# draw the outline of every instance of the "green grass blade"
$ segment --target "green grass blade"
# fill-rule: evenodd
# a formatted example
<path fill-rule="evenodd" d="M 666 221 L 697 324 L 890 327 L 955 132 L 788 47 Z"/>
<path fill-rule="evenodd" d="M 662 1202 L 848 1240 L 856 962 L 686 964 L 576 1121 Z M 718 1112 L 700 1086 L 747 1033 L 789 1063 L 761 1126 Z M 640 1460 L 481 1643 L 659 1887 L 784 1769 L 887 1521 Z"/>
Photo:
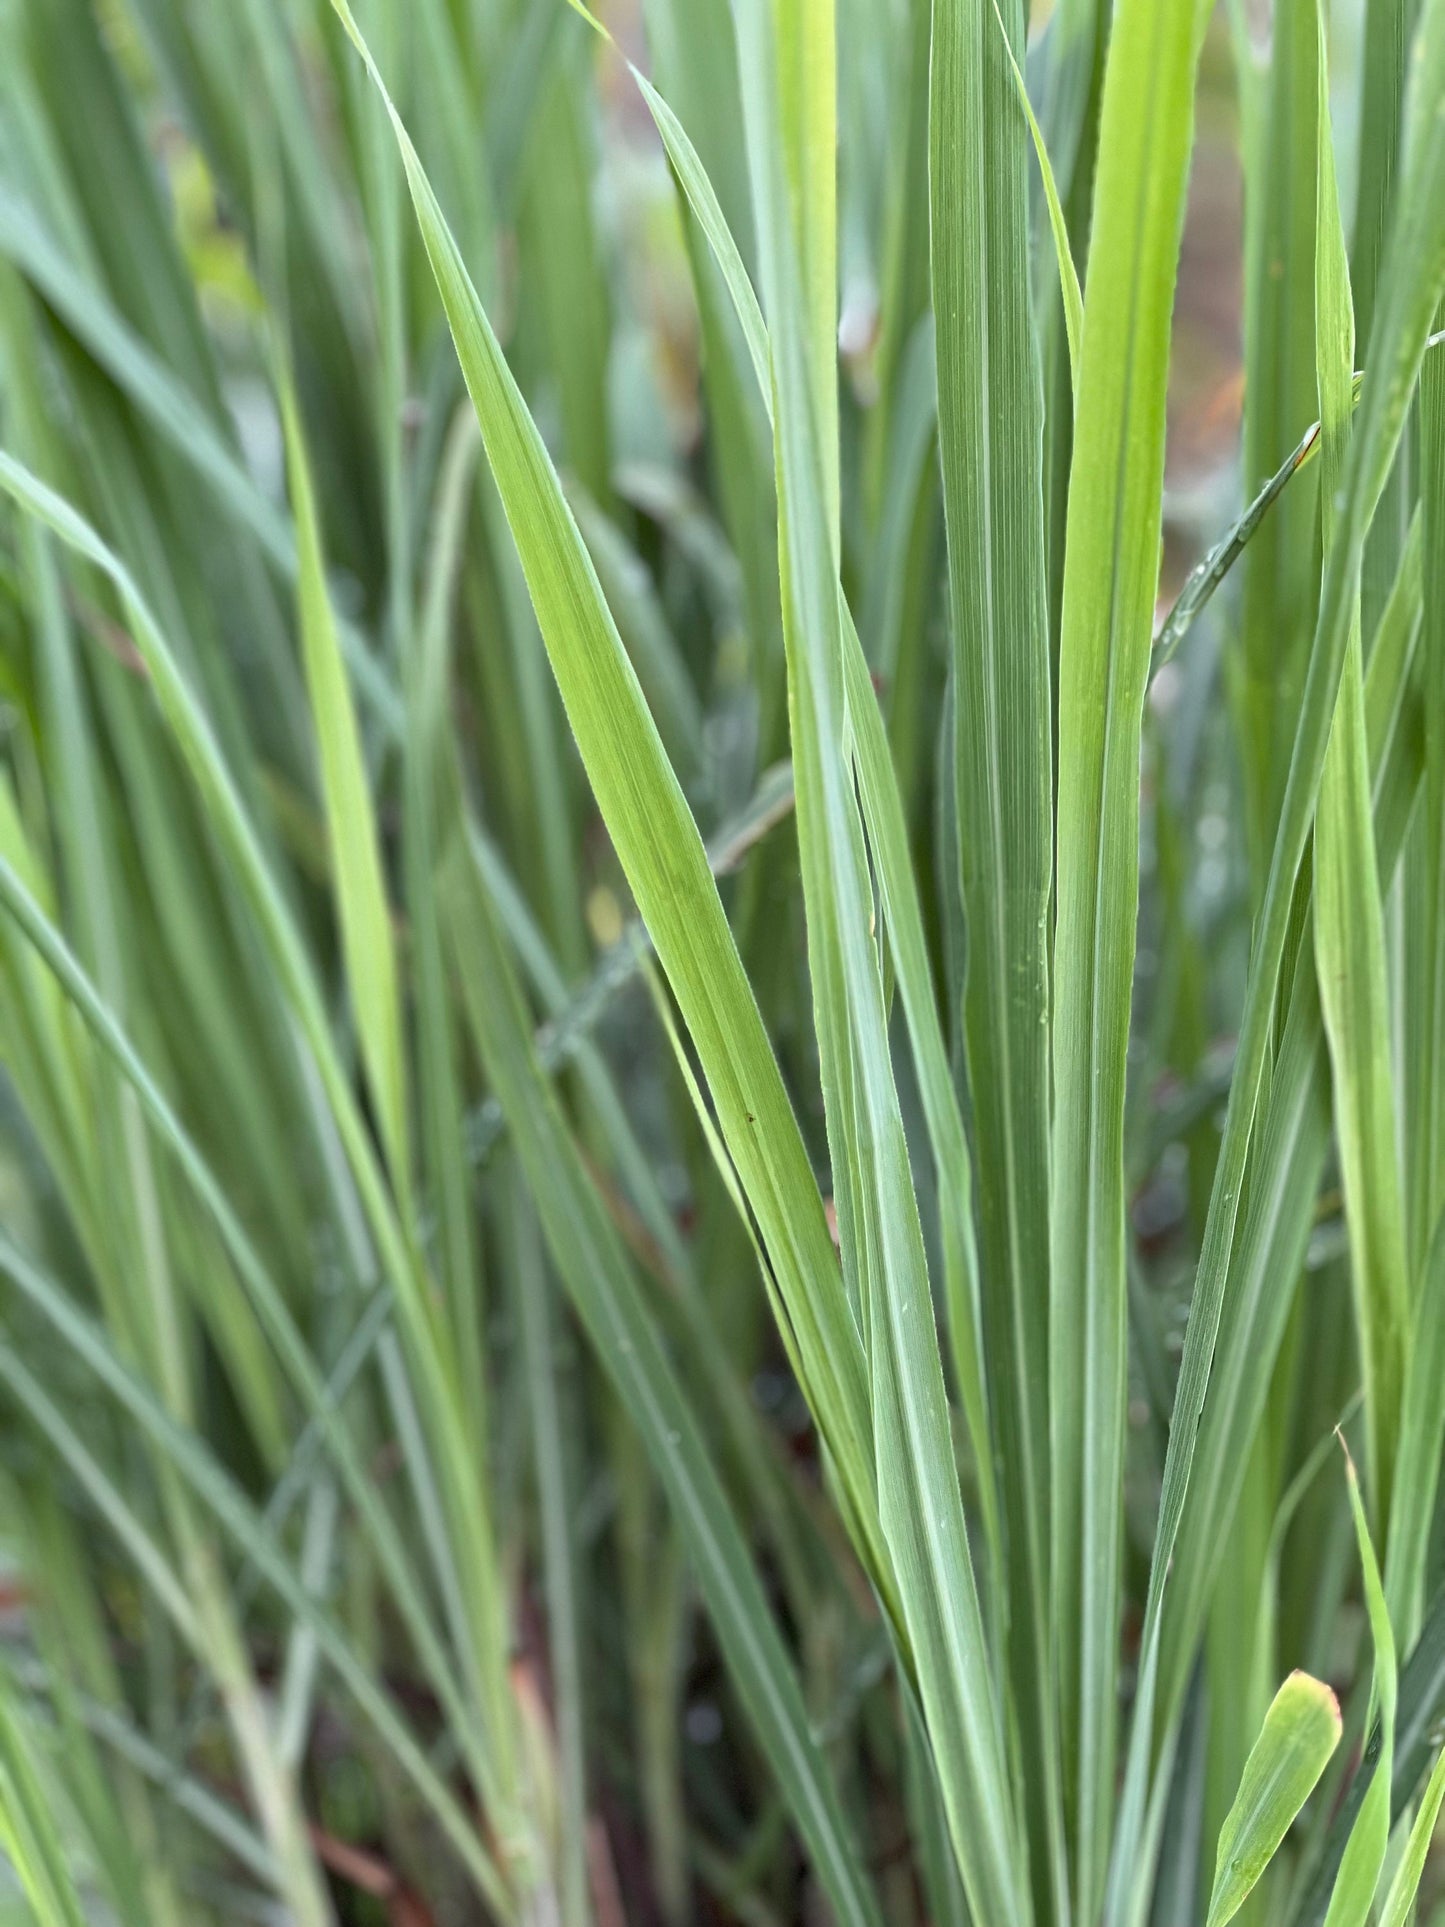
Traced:
<path fill-rule="evenodd" d="M 566 1435 L 558 1384 L 554 1285 L 545 1267 L 535 1205 L 518 1185 L 510 1204 L 510 1256 L 515 1283 L 532 1433 L 532 1455 L 540 1522 L 539 1531 L 548 1623 L 548 1650 L 555 1702 L 561 1807 L 559 1822 L 561 1927 L 587 1927 L 592 1918 L 588 1895 L 587 1852 L 587 1804 L 579 1606 Z"/>
<path fill-rule="evenodd" d="M 396 970 L 390 916 L 360 735 L 328 594 L 315 494 L 293 384 L 284 369 L 279 389 L 298 545 L 298 593 L 302 653 L 317 743 L 333 870 L 333 886 L 348 980 L 361 1051 L 393 1179 L 404 1196 L 410 1185 L 406 1080 Z"/>
<path fill-rule="evenodd" d="M 591 178 L 596 166 L 584 91 L 590 49 L 574 22 L 562 16 L 530 117 L 522 174 L 516 235 L 528 323 L 515 348 L 524 363 L 541 347 L 554 385 L 565 459 L 593 499 L 606 504 L 611 498 L 611 469 L 608 364 L 611 335 L 610 288 L 598 251 Z"/>
<path fill-rule="evenodd" d="M 747 632 L 759 705 L 759 755 L 765 762 L 785 752 L 786 718 L 777 566 L 776 499 L 771 441 L 749 386 L 749 342 L 731 320 L 732 301 L 716 266 L 716 248 L 697 213 L 698 195 L 688 188 L 684 230 L 700 323 L 707 430 L 718 503 L 742 580 L 738 618 Z M 709 195 L 715 187 L 718 219 L 738 237 L 747 261 L 754 259 L 734 26 L 730 10 L 702 0 L 644 0 L 652 80 L 668 98 L 658 121 L 679 185 L 684 175 L 667 123 L 686 124 Z"/>
<path fill-rule="evenodd" d="M 1428 1252 L 1416 1296 L 1408 1341 L 1396 1467 L 1385 1567 L 1392 1622 L 1406 1641 L 1416 1632 L 1423 1609 L 1428 1547 L 1436 1506 L 1442 1445 L 1445 1441 L 1445 1410 L 1439 1392 L 1445 1377 L 1445 1214 L 1443 1210 Z"/>
<path fill-rule="evenodd" d="M 1445 1750 L 1436 1760 L 1402 1854 L 1379 1914 L 1379 1927 L 1408 1927 L 1420 1888 L 1445 1792 Z"/>
<path fill-rule="evenodd" d="M 736 313 L 759 389 L 767 404 L 771 406 L 770 352 L 765 324 L 757 296 L 712 183 L 683 125 L 649 80 L 634 68 L 633 74 L 649 108 L 692 211 L 707 240 L 722 274 Z"/>
<path fill-rule="evenodd" d="M 1280 1687 L 1244 1767 L 1238 1793 L 1220 1833 L 1207 1927 L 1223 1927 L 1239 1910 L 1277 1850 L 1339 1743 L 1343 1726 L 1338 1701 L 1329 1686 L 1297 1670 Z"/>
<path fill-rule="evenodd" d="M 378 0 L 0 0 L 0 937 L 0 1273 L 0 1406 L 0 1685 L 84 1915 L 142 1924 L 466 1911 L 520 1927 L 722 1912 L 761 1927 L 816 1910 L 857 1927 L 1250 1927 L 1338 1918 L 1428 1911 L 1445 1685 L 1441 1377 L 1445 1370 L 1445 648 L 1444 0 L 1345 0 L 1332 82 L 1363 101 L 1339 160 L 1361 334 L 1354 355 L 1313 0 L 610 0 Z M 1358 1731 L 1306 1796 L 1270 1697 L 1293 1666 L 1332 1682 L 1346 1654 Z M 1370 1685 L 1353 1512 L 1369 1519 L 1401 1669 L 1387 1770 Z M 1358 1405 L 1364 1503 L 1313 1473 Z M 36 1912 L 6 1854 L 6 1749 L 0 1733 L 0 1914 Z M 1224 530 L 1165 615 L 1177 562 Z M 1242 388 L 1242 460 L 1223 459 Z"/>
<path fill-rule="evenodd" d="M 689 786 L 698 786 L 706 770 L 703 714 L 689 667 L 671 630 L 645 564 L 616 525 L 604 515 L 579 484 L 569 488 L 569 502 L 590 553 L 604 595 L 614 615 L 671 761 Z"/>
<path fill-rule="evenodd" d="M 1381 278 L 1390 207 L 1399 171 L 1405 83 L 1412 11 L 1408 0 L 1367 0 L 1361 76 L 1361 147 L 1354 225 L 1352 279 L 1356 283 L 1360 339 L 1369 346 Z"/>
<path fill-rule="evenodd" d="M 482 1299 L 467 1166 L 459 1032 L 446 981 L 434 877 L 447 767 L 444 750 L 450 684 L 448 638 L 469 510 L 474 496 L 480 441 L 470 406 L 457 409 L 438 472 L 424 603 L 402 667 L 408 716 L 403 765 L 402 869 L 410 931 L 419 1147 L 438 1222 L 437 1267 L 447 1290 L 459 1369 L 477 1456 L 485 1461 L 487 1391 L 482 1342 Z"/>
<path fill-rule="evenodd" d="M 1122 0 L 1115 13 L 1105 80 L 1067 526 L 1059 674 L 1057 917 L 1054 947 L 1053 1146 L 1050 1300 L 1053 1623 L 1074 1844 L 1076 1912 L 1085 1921 L 1095 1918 L 1103 1892 L 1116 1747 L 1123 1457 L 1126 1396 L 1126 1317 L 1123 1120 L 1139 871 L 1138 761 L 1158 568 L 1170 321 L 1191 141 L 1193 88 L 1205 10 L 1193 0 Z"/>
<path fill-rule="evenodd" d="M 1353 1825 L 1335 1883 L 1324 1927 L 1366 1927 L 1388 1850 L 1391 1816 L 1391 1793 L 1398 1684 L 1394 1640 L 1383 1588 L 1353 1464 L 1345 1453 L 1351 1507 L 1364 1577 L 1365 1597 L 1375 1654 L 1372 1703 L 1378 1704 L 1381 1732 L 1373 1778 Z"/>
<path fill-rule="evenodd" d="M 1242 140 L 1246 178 L 1246 312 L 1244 458 L 1246 487 L 1254 488 L 1279 467 L 1317 413 L 1314 283 L 1317 161 L 1314 0 L 1279 0 L 1266 50 L 1240 11 L 1235 36 L 1244 112 Z M 1317 488 L 1303 477 L 1253 535 L 1244 569 L 1239 635 L 1229 661 L 1232 703 L 1239 737 L 1247 839 L 1256 894 L 1263 890 L 1298 708 L 1319 586 Z"/>
<path fill-rule="evenodd" d="M 788 176 L 789 201 L 800 272 L 800 320 L 811 389 L 811 402 L 830 524 L 837 542 L 840 510 L 838 361 L 838 219 L 837 215 L 838 93 L 837 0 L 800 0 L 774 13 L 777 54 L 778 119 Z M 755 218 L 763 228 L 768 218 L 755 204 Z M 740 45 L 746 42 L 746 30 L 739 27 Z"/>
<path fill-rule="evenodd" d="M 1351 621 L 1332 732 L 1320 784 L 1314 847 L 1316 965 L 1334 1075 L 1334 1102 L 1351 1246 L 1351 1272 L 1364 1378 L 1370 1485 L 1378 1521 L 1387 1522 L 1405 1367 L 1404 1347 L 1408 1317 L 1405 1241 L 1390 1059 L 1384 923 L 1372 832 L 1359 609 Z M 1316 271 L 1317 354 L 1323 451 L 1321 494 L 1327 559 L 1335 534 L 1335 504 L 1341 489 L 1351 414 L 1353 315 L 1328 113 L 1328 65 L 1321 14 L 1319 59 L 1319 206 Z"/>
<path fill-rule="evenodd" d="M 876 857 L 876 875 L 887 934 L 912 1047 L 938 1187 L 945 1296 L 955 1378 L 975 1458 L 985 1539 L 995 1565 L 1001 1561 L 1002 1538 L 997 1483 L 991 1449 L 975 1234 L 973 1172 L 930 968 L 925 930 L 908 844 L 906 823 L 885 727 L 849 610 L 843 609 L 845 664 L 859 795 L 869 840 Z"/>
<path fill-rule="evenodd" d="M 1049 1676 L 1049 1212 L 1048 913 L 1052 882 L 1050 680 L 1042 498 L 1042 408 L 1029 289 L 1027 141 L 1009 69 L 1025 31 L 1025 8 L 1011 0 L 1005 20 L 988 0 L 940 0 L 934 5 L 930 108 L 931 271 L 935 317 L 940 449 L 948 543 L 955 737 L 953 759 L 967 952 L 963 1025 L 978 1160 L 983 1329 L 1007 1516 L 1010 1677 L 1019 1712 L 1037 1901 L 1052 1891 L 1056 1906 L 1067 1883 Z"/>
<path fill-rule="evenodd" d="M 1428 735 L 1426 799 L 1416 831 L 1416 870 L 1406 917 L 1414 917 L 1413 932 L 1407 923 L 1409 1020 L 1413 1047 L 1405 1064 L 1407 1185 L 1412 1276 L 1418 1284 L 1432 1232 L 1445 1205 L 1445 1082 L 1437 1068 L 1445 1057 L 1445 744 L 1438 729 Z M 1425 673 L 1430 713 L 1438 715 L 1445 700 L 1445 356 L 1429 355 L 1421 374 L 1417 443 L 1421 508 L 1425 521 Z"/>
<path fill-rule="evenodd" d="M 1039 167 L 1058 269 L 1071 377 L 1076 388 L 1083 333 L 1083 297 L 1065 215 L 1045 136 L 1034 112 L 1025 79 L 995 0 L 994 6 L 1018 98 L 1025 114 Z"/>
<path fill-rule="evenodd" d="M 1420 10 L 1417 0 L 1365 0 L 1360 75 L 1358 175 L 1351 258 L 1359 336 L 1367 354 L 1371 353 L 1386 250 L 1401 176 L 1402 134 L 1411 35 Z M 1382 605 L 1404 538 L 1411 506 L 1406 461 L 1395 463 L 1383 487 L 1375 525 L 1368 535 L 1362 581 L 1363 610 L 1368 631 Z"/>

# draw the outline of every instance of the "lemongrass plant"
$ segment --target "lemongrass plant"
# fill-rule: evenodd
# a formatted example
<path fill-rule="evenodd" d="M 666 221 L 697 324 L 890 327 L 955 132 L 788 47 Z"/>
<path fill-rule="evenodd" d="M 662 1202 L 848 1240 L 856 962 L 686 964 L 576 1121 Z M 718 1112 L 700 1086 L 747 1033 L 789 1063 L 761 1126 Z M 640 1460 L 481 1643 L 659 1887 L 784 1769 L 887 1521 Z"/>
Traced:
<path fill-rule="evenodd" d="M 1445 1780 L 1445 482 L 1445 0 L 1053 1 L 800 0 L 9 0 L 0 10 L 0 1186 L 0 1921 L 164 1927 L 200 1922 L 910 1927 L 1361 1927 L 1437 1918 L 1430 1846 Z M 1242 170 L 1243 456 L 1191 495 L 1164 488 L 1169 419 L 1191 359 L 1181 245 L 1192 164 Z"/>

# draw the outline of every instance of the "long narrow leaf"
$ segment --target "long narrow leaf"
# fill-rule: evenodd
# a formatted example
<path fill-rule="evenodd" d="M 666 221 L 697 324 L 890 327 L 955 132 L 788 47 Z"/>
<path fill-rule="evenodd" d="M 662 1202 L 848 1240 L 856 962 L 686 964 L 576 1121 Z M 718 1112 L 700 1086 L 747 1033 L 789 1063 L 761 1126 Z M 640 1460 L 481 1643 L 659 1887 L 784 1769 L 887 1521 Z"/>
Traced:
<path fill-rule="evenodd" d="M 1359 608 L 1352 618 L 1330 743 L 1321 778 L 1314 844 L 1316 964 L 1334 1074 L 1334 1100 L 1351 1245 L 1351 1270 L 1364 1376 L 1370 1483 L 1378 1520 L 1388 1520 L 1403 1383 L 1407 1296 L 1404 1224 L 1389 1062 L 1385 940 L 1371 820 Z M 1328 115 L 1328 69 L 1321 12 L 1316 310 L 1323 453 L 1321 497 L 1327 557 L 1333 541 L 1351 414 L 1353 314 Z"/>
<path fill-rule="evenodd" d="M 360 1043 L 394 1178 L 404 1190 L 409 1180 L 407 1106 L 396 972 L 390 919 L 359 731 L 329 599 L 313 483 L 290 373 L 282 375 L 281 406 L 298 543 L 298 595 L 303 659 L 317 741 L 332 855 L 336 904 Z"/>
<path fill-rule="evenodd" d="M 1445 1793 L 1445 1751 L 1441 1751 L 1433 1768 L 1402 1855 L 1381 1908 L 1379 1918 L 1380 1927 L 1406 1927 L 1416 1901 Z"/>
<path fill-rule="evenodd" d="M 1369 1918 L 1388 1849 L 1391 1819 L 1390 1799 L 1398 1686 L 1395 1647 L 1382 1583 L 1352 1461 L 1345 1455 L 1351 1508 L 1364 1578 L 1364 1589 L 1375 1659 L 1372 1703 L 1378 1703 L 1381 1729 L 1375 1772 L 1353 1826 L 1337 1876 L 1324 1927 L 1363 1927 Z"/>
<path fill-rule="evenodd" d="M 1122 1479 L 1127 1391 L 1123 1120 L 1139 872 L 1139 767 L 1143 705 L 1157 577 L 1170 321 L 1191 141 L 1193 86 L 1205 11 L 1195 0 L 1122 0 L 1115 12 L 1105 82 L 1066 537 L 1058 705 L 1057 921 L 1054 946 L 1053 1147 L 1050 1291 L 1053 1630 L 1074 1835 L 1076 1912 L 1095 1919 L 1104 1888 L 1116 1746 Z"/>
<path fill-rule="evenodd" d="M 1049 1208 L 1048 917 L 1052 878 L 1052 741 L 1042 484 L 1042 414 L 1029 285 L 1027 133 L 1008 70 L 1025 30 L 1026 10 L 1014 0 L 1000 19 L 991 0 L 935 0 L 930 109 L 931 254 L 944 508 L 948 539 L 955 735 L 953 758 L 962 905 L 968 934 L 963 1020 L 978 1162 L 983 1326 L 1007 1515 L 1010 1676 L 1020 1713 L 1037 1901 L 1052 1892 L 1057 1907 L 1067 1886 L 1047 1614 L 1049 1558 Z"/>

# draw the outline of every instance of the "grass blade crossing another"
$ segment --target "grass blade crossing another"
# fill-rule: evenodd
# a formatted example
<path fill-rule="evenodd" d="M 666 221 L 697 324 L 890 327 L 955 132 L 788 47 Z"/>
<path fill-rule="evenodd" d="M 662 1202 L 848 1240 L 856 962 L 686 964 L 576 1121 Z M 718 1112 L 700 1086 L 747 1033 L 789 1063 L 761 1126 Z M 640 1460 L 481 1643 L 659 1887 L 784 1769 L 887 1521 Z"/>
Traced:
<path fill-rule="evenodd" d="M 446 889 L 450 943 L 465 987 L 471 1023 L 504 1109 L 560 1275 L 642 1435 L 689 1547 L 735 1679 L 842 1922 L 852 1927 L 876 1927 L 878 1917 L 825 1764 L 808 1730 L 800 1693 L 737 1524 L 623 1254 L 537 1063 L 512 967 L 501 946 L 474 856 L 458 843 L 451 851 Z"/>
<path fill-rule="evenodd" d="M 1334 1100 L 1351 1245 L 1351 1271 L 1364 1376 L 1369 1482 L 1381 1528 L 1388 1520 L 1405 1366 L 1407 1291 L 1404 1223 L 1390 1066 L 1385 937 L 1371 817 L 1359 606 L 1351 622 L 1330 744 L 1321 778 L 1314 846 L 1316 965 L 1334 1075 Z M 1318 215 L 1316 277 L 1317 352 L 1323 451 L 1321 497 L 1327 557 L 1332 544 L 1351 416 L 1353 315 L 1331 140 L 1327 85 L 1328 69 L 1320 7 Z"/>

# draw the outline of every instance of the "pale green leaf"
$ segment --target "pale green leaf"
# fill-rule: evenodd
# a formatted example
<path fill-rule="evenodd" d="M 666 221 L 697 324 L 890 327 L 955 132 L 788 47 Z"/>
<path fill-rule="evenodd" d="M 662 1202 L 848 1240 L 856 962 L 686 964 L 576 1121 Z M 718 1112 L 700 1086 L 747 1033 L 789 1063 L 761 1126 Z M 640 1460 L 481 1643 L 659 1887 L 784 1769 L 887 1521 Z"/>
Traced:
<path fill-rule="evenodd" d="M 1339 1743 L 1343 1724 L 1336 1696 L 1327 1685 L 1298 1670 L 1285 1681 L 1272 1701 L 1259 1736 L 1246 1761 L 1236 1797 L 1220 1833 L 1207 1927 L 1222 1927 L 1237 1913 L 1279 1847 Z"/>
<path fill-rule="evenodd" d="M 1365 1599 L 1374 1648 L 1374 1675 L 1371 1704 L 1379 1709 L 1380 1737 L 1371 1780 L 1351 1831 L 1338 1871 L 1324 1927 L 1366 1927 L 1385 1862 L 1391 1827 L 1391 1793 L 1397 1701 L 1397 1673 L 1395 1645 L 1382 1583 L 1353 1463 L 1345 1451 L 1348 1488 L 1364 1582 Z"/>
<path fill-rule="evenodd" d="M 333 870 L 333 885 L 348 979 L 362 1055 L 394 1180 L 404 1196 L 410 1182 L 405 1068 L 393 938 L 367 772 L 355 712 L 327 587 L 314 489 L 292 381 L 283 370 L 280 397 L 298 549 L 298 599 L 303 661 L 317 743 Z"/>

